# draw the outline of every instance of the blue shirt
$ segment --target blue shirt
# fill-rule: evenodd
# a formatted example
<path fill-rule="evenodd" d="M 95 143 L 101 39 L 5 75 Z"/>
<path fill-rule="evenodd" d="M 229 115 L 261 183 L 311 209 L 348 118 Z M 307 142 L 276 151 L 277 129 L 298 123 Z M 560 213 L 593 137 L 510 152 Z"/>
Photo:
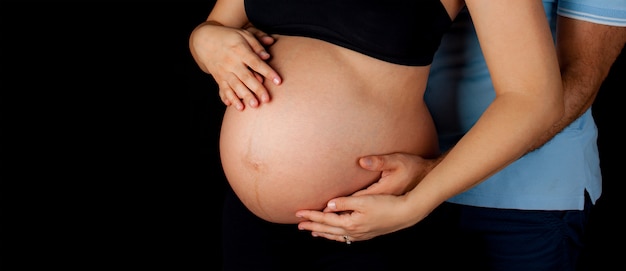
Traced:
<path fill-rule="evenodd" d="M 626 26 L 626 0 L 560 0 L 558 4 L 557 14 L 562 16 L 575 19 L 601 24 L 617 26 Z"/>
<path fill-rule="evenodd" d="M 597 144 L 597 127 L 589 110 L 540 148 L 528 154 L 473 188 L 448 200 L 449 202 L 474 206 L 513 209 L 540 210 L 582 210 L 584 206 L 584 191 L 588 191 L 593 203 L 600 197 L 602 190 L 602 182 Z M 495 97 L 495 92 L 469 15 L 466 10 L 458 16 L 449 32 L 445 35 L 431 67 L 425 98 L 438 129 L 441 151 L 447 151 L 471 128 Z M 567 17 L 604 24 L 626 26 L 626 0 L 554 0 L 544 1 L 544 7 L 554 36 L 555 33 L 557 13 Z"/>

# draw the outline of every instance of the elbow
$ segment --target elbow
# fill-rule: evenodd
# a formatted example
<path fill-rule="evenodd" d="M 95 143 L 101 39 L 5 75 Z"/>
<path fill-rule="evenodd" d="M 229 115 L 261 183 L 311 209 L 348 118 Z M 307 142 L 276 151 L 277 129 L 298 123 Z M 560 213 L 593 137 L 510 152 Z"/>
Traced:
<path fill-rule="evenodd" d="M 552 129 L 562 119 L 565 114 L 565 100 L 562 83 L 560 81 L 550 80 L 543 84 L 530 87 L 526 89 L 539 90 L 537 91 L 533 91 L 532 95 L 526 97 L 531 98 L 526 102 L 534 109 L 530 110 L 524 110 L 528 113 L 533 115 L 528 117 L 533 120 L 538 133 L 543 133 L 547 130 Z"/>
<path fill-rule="evenodd" d="M 551 98 L 544 97 L 544 113 L 540 115 L 544 117 L 546 127 L 550 128 L 555 125 L 560 121 L 561 121 L 565 114 L 565 99 L 563 91 L 562 85 L 558 84 L 560 85 L 552 87 L 558 91 L 555 91 Z"/>

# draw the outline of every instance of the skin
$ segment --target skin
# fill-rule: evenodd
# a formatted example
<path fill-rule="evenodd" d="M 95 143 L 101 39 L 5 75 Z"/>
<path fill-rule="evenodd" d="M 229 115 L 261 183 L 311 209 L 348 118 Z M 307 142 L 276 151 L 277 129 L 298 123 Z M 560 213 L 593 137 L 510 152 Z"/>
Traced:
<path fill-rule="evenodd" d="M 258 39 L 249 31 L 235 27 L 248 21 L 244 17 L 236 16 L 221 18 L 213 12 L 206 21 L 195 28 L 189 42 L 190 51 L 197 64 L 205 73 L 212 74 L 218 85 L 220 98 L 228 106 L 232 105 L 239 110 L 243 110 L 246 104 L 254 109 L 262 103 L 270 102 L 269 92 L 263 84 L 265 78 L 270 78 L 275 85 L 280 85 L 283 79 L 265 61 L 271 57 L 261 42 L 270 43 L 275 41 L 268 36 Z M 229 6 L 239 1 L 228 2 L 218 1 L 213 10 L 225 10 L 238 8 Z M 214 33 L 206 31 L 197 31 L 207 25 L 220 26 L 232 26 L 222 28 L 216 27 L 213 31 L 220 31 L 224 33 Z M 223 35 L 219 43 L 213 43 L 212 36 Z M 210 56 L 217 55 L 224 56 L 216 61 Z M 214 52 L 211 55 L 203 52 Z"/>
<path fill-rule="evenodd" d="M 466 0 L 465 4 L 472 15 L 483 52 L 491 74 L 497 96 L 475 125 L 458 143 L 422 180 L 415 188 L 402 196 L 378 195 L 358 198 L 385 205 L 380 208 L 368 209 L 368 213 L 392 225 L 370 235 L 349 234 L 353 240 L 363 240 L 411 226 L 425 217 L 437 206 L 448 198 L 472 187 L 514 161 L 533 148 L 534 144 L 563 114 L 563 102 L 562 87 L 557 58 L 548 24 L 541 1 L 512 1 Z M 247 24 L 245 14 L 233 12 L 242 10 L 240 1 L 218 1 L 207 22 L 199 27 L 213 26 L 212 31 L 221 32 L 221 36 L 229 36 L 228 43 L 212 42 L 209 31 L 195 32 L 189 40 L 192 54 L 202 69 L 212 74 L 220 86 L 220 96 L 225 104 L 234 106 L 241 111 L 244 105 L 254 107 L 269 100 L 268 79 L 273 82 L 279 75 L 263 61 L 264 54 L 260 43 L 253 40 L 253 33 L 239 29 Z M 320 224 L 300 223 L 301 228 L 325 233 L 327 238 L 344 242 L 345 230 L 333 227 L 327 231 L 307 227 Z M 298 212 L 298 218 L 324 222 L 324 212 Z M 203 52 L 216 52 L 223 57 L 217 60 Z M 397 77 L 385 78 L 394 81 L 402 79 Z M 345 207 L 337 203 L 338 210 Z M 368 229 L 359 229 L 364 233 Z M 389 210 L 397 211 L 394 215 Z"/>
<path fill-rule="evenodd" d="M 278 85 L 264 78 L 271 76 L 261 71 L 257 72 L 250 67 L 263 62 L 264 55 L 252 49 L 261 44 L 247 44 L 253 38 L 250 33 L 239 29 L 248 23 L 245 17 L 227 15 L 243 13 L 242 1 L 218 2 L 209 16 L 209 21 L 195 29 L 190 39 L 193 53 L 202 67 L 222 83 L 219 94 L 229 105 L 226 109 L 220 131 L 220 156 L 223 170 L 231 187 L 245 206 L 258 217 L 271 222 L 293 224 L 301 221 L 293 214 L 299 209 L 322 210 L 329 199 L 352 194 L 376 181 L 380 174 L 358 167 L 358 157 L 374 153 L 380 154 L 399 151 L 433 157 L 439 154 L 435 128 L 423 98 L 429 70 L 429 66 L 405 66 L 379 60 L 330 43 L 311 38 L 276 35 L 276 42 L 265 52 L 273 55 L 266 62 L 286 79 Z M 271 95 L 272 101 L 263 102 L 263 92 Z M 245 107 L 236 109 L 241 98 Z M 260 102 L 254 104 L 259 108 L 251 108 L 249 101 Z M 244 94 L 240 93 L 236 86 L 244 87 Z M 245 84 L 259 85 L 259 90 L 251 90 L 256 87 Z"/>
<path fill-rule="evenodd" d="M 334 199 L 329 202 L 325 211 L 321 212 L 304 210 L 297 212 L 297 216 L 308 219 L 297 226 L 302 230 L 310 230 L 313 236 L 320 236 L 328 239 L 344 242 L 344 235 L 350 236 L 351 241 L 365 240 L 402 229 L 415 224 L 431 210 L 431 205 L 424 206 L 423 201 L 434 203 L 440 202 L 441 198 L 433 199 L 428 192 L 435 193 L 430 176 L 447 166 L 444 163 L 455 150 L 455 148 L 436 159 L 424 159 L 418 156 L 399 153 L 376 156 L 370 156 L 360 159 L 360 164 L 363 168 L 374 171 L 382 171 L 382 176 L 379 181 L 366 189 L 358 192 L 351 196 Z M 559 17 L 557 23 L 557 48 L 560 64 L 564 89 L 564 115 L 546 132 L 535 140 L 530 150 L 540 147 L 580 116 L 591 106 L 601 85 L 626 42 L 626 27 L 607 26 L 563 17 Z M 405 195 L 401 195 L 404 190 L 411 190 Z M 456 195 L 452 193 L 442 197 Z"/>

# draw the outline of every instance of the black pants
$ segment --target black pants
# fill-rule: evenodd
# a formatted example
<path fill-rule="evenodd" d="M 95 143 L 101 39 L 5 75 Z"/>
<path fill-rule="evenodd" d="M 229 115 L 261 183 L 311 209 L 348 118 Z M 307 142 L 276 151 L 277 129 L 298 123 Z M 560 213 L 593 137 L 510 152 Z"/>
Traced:
<path fill-rule="evenodd" d="M 257 217 L 247 209 L 229 188 L 225 198 L 223 218 L 223 264 L 224 270 L 354 270 L 362 271 L 373 270 L 399 270 L 403 264 L 399 263 L 396 259 L 405 248 L 399 242 L 405 234 L 403 231 L 379 237 L 366 241 L 354 242 L 349 245 L 319 237 L 312 237 L 309 231 L 300 231 L 295 224 L 280 224 L 270 223 Z M 403 261 L 411 261 L 410 258 Z"/>
<path fill-rule="evenodd" d="M 412 227 L 366 241 L 354 242 L 350 245 L 344 243 L 310 236 L 310 232 L 298 230 L 296 225 L 275 224 L 264 221 L 247 210 L 231 190 L 226 195 L 223 223 L 223 260 L 224 270 L 443 270 L 575 270 L 575 264 L 583 246 L 582 237 L 591 205 L 589 197 L 584 211 L 536 211 L 484 208 L 444 203 L 426 218 Z"/>
<path fill-rule="evenodd" d="M 590 197 L 586 194 L 585 210 L 573 210 L 553 211 L 502 209 L 477 207 L 448 203 L 444 203 L 431 214 L 438 225 L 440 230 L 448 233 L 436 245 L 439 249 L 455 255 L 454 260 L 436 267 L 447 270 L 500 270 L 504 271 L 527 270 L 577 270 L 577 264 L 584 246 L 584 235 L 592 205 Z"/>

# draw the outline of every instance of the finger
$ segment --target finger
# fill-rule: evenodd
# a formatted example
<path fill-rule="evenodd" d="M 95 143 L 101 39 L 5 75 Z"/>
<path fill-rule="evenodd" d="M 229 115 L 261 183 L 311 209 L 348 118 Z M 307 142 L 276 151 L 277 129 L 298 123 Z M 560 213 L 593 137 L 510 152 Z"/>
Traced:
<path fill-rule="evenodd" d="M 267 52 L 265 48 L 261 43 L 261 39 L 265 39 L 262 36 L 267 34 L 263 33 L 259 30 L 253 27 L 249 27 L 251 28 L 245 29 L 243 30 L 242 35 L 246 40 L 250 47 L 257 55 L 263 59 L 265 59 L 269 58 L 269 54 Z"/>
<path fill-rule="evenodd" d="M 270 45 L 274 43 L 275 39 L 266 33 L 251 25 L 248 25 L 245 29 L 255 36 L 263 45 Z"/>
<path fill-rule="evenodd" d="M 244 85 L 242 84 L 236 83 L 233 87 L 235 93 L 237 97 L 243 101 L 244 106 L 249 106 L 253 108 L 254 108 L 258 107 L 259 103 L 256 96 Z"/>
<path fill-rule="evenodd" d="M 274 83 L 277 85 L 281 83 L 277 73 L 266 63 L 248 51 L 247 53 L 243 52 L 242 65 L 233 70 L 231 74 L 227 75 L 228 83 L 233 89 L 239 97 L 244 99 L 246 104 L 252 107 L 257 107 L 261 103 L 270 102 L 270 93 L 263 84 L 265 80 L 263 77 L 268 78 L 274 78 Z M 251 90 L 255 95 L 248 95 Z"/>
<path fill-rule="evenodd" d="M 275 39 L 271 36 L 264 33 L 263 34 L 263 35 L 259 37 L 258 38 L 261 43 L 266 46 L 272 45 L 275 41 Z"/>
<path fill-rule="evenodd" d="M 257 80 L 262 84 L 264 82 L 264 78 L 259 74 L 255 72 L 254 71 L 254 75 Z"/>
<path fill-rule="evenodd" d="M 372 171 L 383 171 L 397 168 L 400 165 L 399 156 L 392 154 L 386 155 L 375 155 L 362 157 L 359 161 L 360 166 L 365 169 Z"/>
<path fill-rule="evenodd" d="M 280 85 L 282 82 L 282 80 L 278 73 L 266 62 L 259 58 L 255 56 L 246 56 L 243 60 L 246 65 L 252 70 L 257 73 L 270 80 L 276 85 Z"/>
<path fill-rule="evenodd" d="M 340 235 L 332 234 L 321 232 L 311 232 L 312 236 L 317 237 L 322 237 L 327 239 L 347 243 L 346 236 L 350 242 L 354 242 L 355 241 L 354 238 L 350 237 L 347 235 Z"/>
<path fill-rule="evenodd" d="M 320 225 L 324 225 L 328 227 L 341 227 L 342 223 L 341 218 L 341 214 L 335 213 L 331 213 L 309 210 L 301 210 L 296 212 L 296 217 L 302 218 L 306 220 L 299 223 L 299 226 L 304 226 L 307 230 L 326 231 L 329 229 L 325 229 Z"/>
<path fill-rule="evenodd" d="M 223 99 L 222 99 L 227 106 L 229 105 L 233 105 L 236 109 L 240 111 L 244 110 L 245 107 L 238 96 L 237 96 L 233 90 L 229 88 L 224 90 L 220 90 L 220 96 L 224 95 L 223 96 Z"/>
<path fill-rule="evenodd" d="M 309 220 L 298 222 L 298 230 L 307 230 L 312 232 L 325 233 L 337 235 L 342 235 L 346 234 L 346 230 L 342 226 L 342 220 L 340 215 L 333 213 L 324 213 L 316 211 L 312 211 L 311 213 L 306 213 L 304 218 Z"/>
<path fill-rule="evenodd" d="M 218 92 L 221 100 L 226 106 L 228 106 L 232 104 L 230 100 L 228 98 L 225 91 L 222 91 L 222 89 L 220 86 L 220 91 Z"/>
<path fill-rule="evenodd" d="M 263 76 L 256 72 L 251 69 L 247 69 L 249 70 L 241 76 L 241 79 L 245 85 L 245 88 L 239 85 L 240 91 L 248 90 L 253 92 L 256 97 L 254 101 L 258 98 L 262 104 L 270 101 L 270 95 L 268 90 L 263 84 L 265 80 Z M 257 106 L 252 106 L 255 107 Z"/>
<path fill-rule="evenodd" d="M 260 44 L 254 36 L 248 35 L 244 35 L 248 42 L 250 47 L 256 54 L 245 54 L 245 50 L 239 53 L 243 56 L 244 63 L 254 71 L 260 74 L 264 77 L 272 81 L 275 85 L 279 85 L 282 83 L 282 79 L 275 70 L 271 68 L 271 66 L 264 61 L 270 58 L 270 54 L 266 52 L 264 47 Z"/>
<path fill-rule="evenodd" d="M 341 197 L 329 200 L 326 207 L 322 212 L 341 213 L 347 214 L 349 215 L 354 212 L 361 212 L 362 208 L 362 198 L 355 196 L 350 196 L 348 197 Z"/>
<path fill-rule="evenodd" d="M 238 98 L 238 99 L 242 99 L 244 104 L 253 108 L 258 107 L 259 103 L 256 96 L 255 91 L 264 95 L 266 100 L 269 100 L 267 91 L 263 85 L 259 83 L 257 79 L 251 71 L 247 69 L 242 69 L 245 71 L 241 71 L 237 74 L 230 74 L 228 77 L 228 85 L 234 92 Z"/>

